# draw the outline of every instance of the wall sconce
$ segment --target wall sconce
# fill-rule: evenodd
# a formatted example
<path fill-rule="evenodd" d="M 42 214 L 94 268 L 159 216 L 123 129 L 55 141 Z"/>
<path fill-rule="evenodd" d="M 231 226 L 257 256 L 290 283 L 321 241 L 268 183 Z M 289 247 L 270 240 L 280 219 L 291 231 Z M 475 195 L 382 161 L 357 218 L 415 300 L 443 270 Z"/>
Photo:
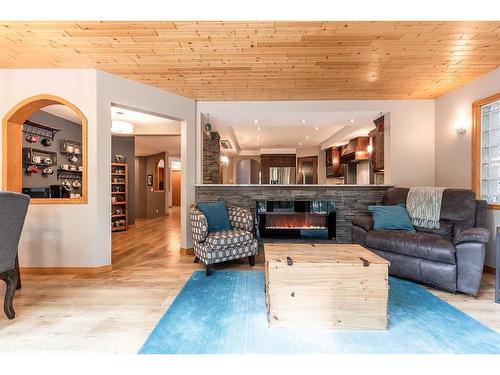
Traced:
<path fill-rule="evenodd" d="M 229 163 L 229 158 L 225 155 L 221 155 L 220 157 L 220 161 L 222 164 L 227 166 Z"/>
<path fill-rule="evenodd" d="M 454 129 L 457 135 L 458 136 L 462 136 L 466 134 L 466 126 L 465 126 L 463 121 L 457 121 L 455 124 Z"/>
<path fill-rule="evenodd" d="M 372 153 L 373 149 L 373 147 L 370 143 L 367 147 L 367 151 L 368 153 Z"/>

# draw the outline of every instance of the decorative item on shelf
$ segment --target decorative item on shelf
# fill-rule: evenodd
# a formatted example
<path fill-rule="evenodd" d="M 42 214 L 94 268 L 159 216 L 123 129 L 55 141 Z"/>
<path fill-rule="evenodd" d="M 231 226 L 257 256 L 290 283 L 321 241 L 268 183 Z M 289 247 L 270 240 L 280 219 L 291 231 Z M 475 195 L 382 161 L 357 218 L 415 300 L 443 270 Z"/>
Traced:
<path fill-rule="evenodd" d="M 71 182 L 68 180 L 64 180 L 61 184 L 67 191 L 71 191 Z"/>
<path fill-rule="evenodd" d="M 70 156 L 73 155 L 80 155 L 81 153 L 81 146 L 82 146 L 81 142 L 67 139 L 63 140 L 61 140 L 60 147 L 60 152 L 64 154 L 66 154 Z"/>
<path fill-rule="evenodd" d="M 41 144 L 46 147 L 50 147 L 52 144 L 52 140 L 49 138 L 44 138 L 41 140 Z"/>
<path fill-rule="evenodd" d="M 78 166 L 78 171 L 81 172 L 83 171 L 83 166 Z"/>
<path fill-rule="evenodd" d="M 28 174 L 35 173 L 33 174 L 38 174 L 40 170 L 39 169 L 37 165 L 29 165 L 28 167 L 27 165 L 26 171 Z"/>
<path fill-rule="evenodd" d="M 54 171 L 52 167 L 47 167 L 43 169 L 42 172 L 43 175 L 50 175 L 54 174 Z"/>
<path fill-rule="evenodd" d="M 62 168 L 57 170 L 57 179 L 60 180 L 71 180 L 69 181 L 77 180 L 81 183 L 82 180 L 82 176 L 81 172 L 74 170 L 75 171 L 63 169 Z"/>
<path fill-rule="evenodd" d="M 77 166 L 75 165 L 70 165 L 69 168 L 70 171 L 77 171 Z"/>
<path fill-rule="evenodd" d="M 67 164 L 63 164 L 59 167 L 63 170 L 69 170 L 69 165 Z"/>
<path fill-rule="evenodd" d="M 126 160 L 125 156 L 121 155 L 115 155 L 115 159 L 116 163 L 124 163 Z"/>
<path fill-rule="evenodd" d="M 72 187 L 76 189 L 79 189 L 81 186 L 81 184 L 79 180 L 74 180 L 72 184 Z"/>
<path fill-rule="evenodd" d="M 23 147 L 23 164 L 26 165 L 38 164 L 39 165 L 46 166 L 54 164 L 57 162 L 57 153 L 51 151 L 35 149 L 30 147 Z"/>
<path fill-rule="evenodd" d="M 78 161 L 78 157 L 77 156 L 73 154 L 74 155 L 70 155 L 68 158 L 68 160 L 74 163 Z"/>
<path fill-rule="evenodd" d="M 61 130 L 49 126 L 38 123 L 33 121 L 27 120 L 23 125 L 23 133 L 26 134 L 26 140 L 31 143 L 36 143 L 41 137 L 43 146 L 50 146 L 43 143 L 44 139 L 48 139 L 52 142 L 56 133 Z"/>
<path fill-rule="evenodd" d="M 112 203 L 112 207 L 111 211 L 112 215 L 112 224 L 111 222 L 112 231 L 122 231 L 128 229 L 128 217 L 127 219 L 128 205 L 127 174 L 128 168 L 126 163 L 112 163 L 111 170 L 112 179 L 111 180 L 111 189 L 112 195 L 111 199 Z M 122 160 L 126 159 L 120 155 L 115 155 L 115 159 Z"/>
<path fill-rule="evenodd" d="M 30 134 L 26 136 L 26 140 L 31 143 L 36 143 L 38 140 L 38 136 L 32 135 Z"/>
<path fill-rule="evenodd" d="M 147 185 L 149 186 L 153 186 L 153 175 L 147 175 Z"/>

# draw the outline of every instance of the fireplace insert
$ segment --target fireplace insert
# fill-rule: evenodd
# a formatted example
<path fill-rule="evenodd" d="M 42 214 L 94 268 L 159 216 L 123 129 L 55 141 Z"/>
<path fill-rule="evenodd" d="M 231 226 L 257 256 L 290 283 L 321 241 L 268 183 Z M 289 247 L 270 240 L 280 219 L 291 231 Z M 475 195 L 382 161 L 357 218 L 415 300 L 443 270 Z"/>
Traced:
<path fill-rule="evenodd" d="M 315 200 L 311 201 L 257 201 L 256 205 L 256 209 L 259 233 L 260 237 L 265 238 L 309 238 L 334 239 L 336 235 L 336 216 L 335 202 L 331 201 L 324 201 Z"/>

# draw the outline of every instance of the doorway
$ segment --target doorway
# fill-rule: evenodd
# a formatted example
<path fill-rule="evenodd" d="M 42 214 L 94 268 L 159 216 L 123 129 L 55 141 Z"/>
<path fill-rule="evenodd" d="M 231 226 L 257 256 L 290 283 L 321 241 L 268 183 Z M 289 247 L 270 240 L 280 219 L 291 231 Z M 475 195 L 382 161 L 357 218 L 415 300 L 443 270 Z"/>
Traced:
<path fill-rule="evenodd" d="M 180 206 L 181 202 L 181 170 L 172 170 L 172 206 Z"/>
<path fill-rule="evenodd" d="M 130 266 L 133 259 L 136 264 L 146 261 L 145 249 L 151 246 L 152 237 L 160 243 L 175 238 L 178 242 L 180 222 L 180 208 L 172 209 L 174 196 L 179 199 L 175 203 L 180 206 L 180 186 L 175 183 L 171 166 L 173 160 L 178 161 L 180 173 L 181 133 L 181 122 L 153 114 L 116 106 L 111 107 L 114 132 L 112 136 L 112 168 L 121 163 L 126 165 L 127 176 L 123 176 L 123 181 L 118 181 L 116 190 L 114 180 L 121 175 L 112 174 L 112 220 L 113 236 L 112 240 L 113 266 L 126 264 Z M 122 188 L 125 192 L 126 199 L 115 202 L 123 196 Z M 123 227 L 114 223 L 121 221 L 127 225 Z M 179 192 L 172 191 L 175 186 Z M 125 216 L 121 219 L 118 215 Z"/>

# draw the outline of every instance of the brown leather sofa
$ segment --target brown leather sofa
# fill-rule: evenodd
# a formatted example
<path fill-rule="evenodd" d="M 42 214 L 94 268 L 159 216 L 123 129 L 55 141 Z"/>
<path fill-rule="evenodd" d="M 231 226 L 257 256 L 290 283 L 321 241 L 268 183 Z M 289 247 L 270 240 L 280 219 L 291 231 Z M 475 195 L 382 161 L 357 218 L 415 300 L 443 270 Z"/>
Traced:
<path fill-rule="evenodd" d="M 392 230 L 374 230 L 372 218 L 370 214 L 359 215 L 352 220 L 352 234 L 354 243 L 358 243 L 372 250 L 379 255 L 390 261 L 389 273 L 395 276 L 430 285 L 453 292 L 457 291 L 473 295 L 478 294 L 484 264 L 485 252 L 485 243 L 490 239 L 490 234 L 486 227 L 486 219 L 487 203 L 482 200 L 476 200 L 473 191 L 461 189 L 446 189 L 443 194 L 440 218 L 440 228 L 432 230 L 421 228 L 415 228 L 417 232 L 412 232 Z M 383 199 L 383 205 L 395 205 L 401 203 L 405 203 L 409 188 L 390 188 Z"/>

